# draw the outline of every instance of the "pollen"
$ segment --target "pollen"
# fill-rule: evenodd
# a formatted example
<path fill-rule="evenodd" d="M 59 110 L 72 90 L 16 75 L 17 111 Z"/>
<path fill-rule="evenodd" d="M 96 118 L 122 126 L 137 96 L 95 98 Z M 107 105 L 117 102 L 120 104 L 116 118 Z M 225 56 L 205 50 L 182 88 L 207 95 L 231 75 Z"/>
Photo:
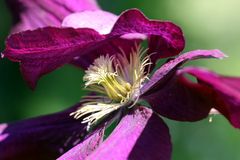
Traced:
<path fill-rule="evenodd" d="M 114 111 L 119 110 L 124 107 L 128 106 L 130 108 L 134 104 L 136 104 L 140 95 L 140 89 L 143 83 L 147 78 L 149 72 L 147 66 L 148 68 L 151 64 L 149 55 L 145 56 L 146 50 L 141 49 L 139 46 L 128 55 L 124 53 L 115 54 L 115 56 L 108 56 L 110 55 L 101 56 L 94 61 L 85 72 L 85 76 L 82 78 L 85 82 L 85 88 L 96 93 L 100 94 L 100 96 L 89 96 L 85 103 L 76 111 L 70 114 L 76 119 L 83 118 L 82 123 L 88 123 L 88 129 L 102 119 Z"/>

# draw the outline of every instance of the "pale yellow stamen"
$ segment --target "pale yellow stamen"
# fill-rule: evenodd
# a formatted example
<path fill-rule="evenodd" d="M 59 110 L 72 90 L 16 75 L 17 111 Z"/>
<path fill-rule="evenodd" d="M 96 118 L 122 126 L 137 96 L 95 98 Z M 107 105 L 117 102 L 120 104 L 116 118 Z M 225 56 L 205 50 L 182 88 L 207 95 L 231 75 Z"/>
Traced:
<path fill-rule="evenodd" d="M 90 115 L 84 118 L 83 117 L 82 123 L 88 123 L 88 128 L 94 124 L 100 119 L 101 119 L 105 116 L 114 111 L 120 108 L 122 106 L 119 104 L 111 104 L 98 103 L 94 104 L 88 104 L 82 107 L 75 112 L 71 113 L 70 115 L 77 119 L 89 114 L 91 114 Z"/>
<path fill-rule="evenodd" d="M 72 116 L 77 119 L 83 117 L 82 123 L 88 123 L 88 129 L 99 120 L 124 106 L 130 107 L 136 104 L 138 100 L 140 93 L 140 89 L 143 82 L 147 79 L 148 72 L 146 73 L 146 68 L 151 64 L 149 56 L 144 57 L 146 50 L 142 50 L 139 46 L 138 48 L 130 54 L 129 60 L 126 56 L 126 54 L 122 53 L 115 57 L 105 56 L 101 56 L 94 61 L 93 65 L 90 66 L 86 72 L 84 78 L 86 88 L 92 91 L 97 92 L 103 95 L 102 102 L 101 103 L 101 98 L 96 100 L 94 97 L 91 101 L 91 97 L 87 103 L 83 103 L 83 106 L 79 108 L 76 112 L 71 113 Z M 103 100 L 104 99 L 109 99 L 108 103 Z"/>
<path fill-rule="evenodd" d="M 131 85 L 127 82 L 122 79 L 121 78 L 115 70 L 114 72 L 113 63 L 112 65 L 113 58 L 108 56 L 105 57 L 101 56 L 100 58 L 95 60 L 94 64 L 90 66 L 88 70 L 87 69 L 86 74 L 84 77 L 84 81 L 86 81 L 86 87 L 88 87 L 89 86 L 91 90 L 97 89 L 94 91 L 107 94 L 110 99 L 117 102 L 125 101 L 129 94 L 131 90 Z"/>

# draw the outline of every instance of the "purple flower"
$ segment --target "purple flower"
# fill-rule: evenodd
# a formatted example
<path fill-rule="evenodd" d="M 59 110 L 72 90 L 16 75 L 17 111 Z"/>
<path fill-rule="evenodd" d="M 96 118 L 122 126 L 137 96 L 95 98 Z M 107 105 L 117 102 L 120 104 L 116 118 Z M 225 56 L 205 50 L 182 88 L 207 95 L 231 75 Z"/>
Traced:
<path fill-rule="evenodd" d="M 69 63 L 87 70 L 84 78 L 86 87 L 95 93 L 85 97 L 79 103 L 69 110 L 59 113 L 7 125 L 2 125 L 0 149 L 1 153 L 0 158 L 7 159 L 18 157 L 25 159 L 30 156 L 34 159 L 50 159 L 62 155 L 59 159 L 156 159 L 167 160 L 171 159 L 172 146 L 169 131 L 161 116 L 180 121 L 197 121 L 207 117 L 211 109 L 215 109 L 225 116 L 234 127 L 240 128 L 240 78 L 221 76 L 202 68 L 191 67 L 181 68 L 181 65 L 188 61 L 203 58 L 214 58 L 221 59 L 226 56 L 219 50 L 198 50 L 178 55 L 184 49 L 184 38 L 181 29 L 173 23 L 164 21 L 149 20 L 137 8 L 123 12 L 119 17 L 103 11 L 89 11 L 70 15 L 64 19 L 62 28 L 48 27 L 11 35 L 6 42 L 6 48 L 3 55 L 13 61 L 19 62 L 23 76 L 31 88 L 35 88 L 38 78 L 64 65 Z M 115 120 L 120 122 L 108 138 L 103 141 L 104 129 Z M 172 57 L 151 75 L 152 70 L 159 58 L 168 58 Z M 148 51 L 137 47 L 145 37 L 148 41 Z M 196 76 L 197 82 L 190 81 L 185 75 Z M 150 107 L 144 106 L 140 101 L 147 101 Z"/>

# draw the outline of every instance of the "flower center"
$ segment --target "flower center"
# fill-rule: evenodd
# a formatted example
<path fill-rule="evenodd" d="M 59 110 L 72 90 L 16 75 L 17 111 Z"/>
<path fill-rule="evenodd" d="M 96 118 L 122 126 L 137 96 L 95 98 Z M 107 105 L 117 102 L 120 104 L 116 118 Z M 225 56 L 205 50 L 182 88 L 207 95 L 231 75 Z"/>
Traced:
<path fill-rule="evenodd" d="M 106 57 L 102 56 L 101 57 L 95 60 L 94 64 L 90 66 L 86 72 L 86 74 L 83 79 L 86 81 L 85 85 L 91 90 L 97 92 L 101 92 L 99 93 L 105 94 L 113 101 L 122 103 L 128 100 L 129 96 L 131 92 L 132 88 L 131 84 L 123 79 L 124 78 L 120 76 L 118 72 L 114 67 L 113 61 L 113 57 L 106 56 Z"/>
<path fill-rule="evenodd" d="M 119 54 L 115 56 L 111 56 L 107 55 L 98 57 L 94 62 L 85 72 L 86 73 L 83 79 L 85 82 L 85 87 L 89 90 L 100 94 L 100 96 L 89 96 L 83 99 L 85 101 L 81 107 L 75 112 L 71 113 L 76 119 L 84 117 L 82 123 L 88 123 L 88 129 L 94 124 L 106 116 L 115 111 L 127 106 L 132 108 L 132 105 L 136 103 L 140 95 L 140 90 L 142 83 L 146 80 L 148 72 L 146 74 L 146 66 L 149 66 L 151 64 L 149 56 L 144 56 L 146 50 L 144 51 L 140 48 L 136 48 L 136 50 L 129 55 L 129 59 L 125 54 Z"/>

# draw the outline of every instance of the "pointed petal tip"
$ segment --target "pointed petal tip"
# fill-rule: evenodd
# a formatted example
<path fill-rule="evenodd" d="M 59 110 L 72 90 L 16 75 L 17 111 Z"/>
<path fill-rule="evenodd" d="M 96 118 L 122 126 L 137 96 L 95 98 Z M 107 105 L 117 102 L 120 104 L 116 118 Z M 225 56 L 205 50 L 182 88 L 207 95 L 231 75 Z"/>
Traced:
<path fill-rule="evenodd" d="M 220 50 L 219 49 L 215 49 L 213 50 L 212 51 L 212 56 L 219 59 L 228 58 L 229 56 L 224 53 Z"/>

